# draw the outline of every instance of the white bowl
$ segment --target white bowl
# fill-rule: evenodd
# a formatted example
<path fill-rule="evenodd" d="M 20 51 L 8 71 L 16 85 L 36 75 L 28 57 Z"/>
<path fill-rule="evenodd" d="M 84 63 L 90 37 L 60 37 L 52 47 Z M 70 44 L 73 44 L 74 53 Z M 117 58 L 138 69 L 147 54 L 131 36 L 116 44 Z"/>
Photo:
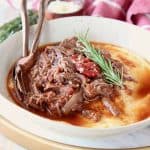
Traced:
<path fill-rule="evenodd" d="M 150 125 L 150 118 L 133 124 L 121 127 L 116 127 L 107 129 L 103 128 L 89 128 L 79 127 L 68 124 L 61 122 L 49 120 L 29 112 L 16 105 L 11 99 L 7 91 L 6 84 L 6 78 L 9 70 L 11 66 L 20 55 L 21 57 L 22 34 L 23 33 L 19 32 L 12 36 L 0 45 L 0 115 L 18 127 L 26 131 L 47 139 L 67 144 L 97 148 L 100 148 L 99 141 L 101 136 L 118 135 L 116 134 L 130 132 L 143 127 Z M 44 30 L 42 34 L 41 40 L 41 44 L 60 41 L 66 38 L 74 36 L 78 32 L 85 32 L 89 27 L 89 39 L 96 41 L 108 42 L 116 45 L 124 47 L 145 58 L 150 61 L 150 32 L 144 30 L 132 25 L 118 21 L 108 19 L 93 17 L 70 17 L 68 18 L 56 19 L 45 24 Z M 31 32 L 31 36 L 32 38 L 34 28 L 33 26 Z"/>

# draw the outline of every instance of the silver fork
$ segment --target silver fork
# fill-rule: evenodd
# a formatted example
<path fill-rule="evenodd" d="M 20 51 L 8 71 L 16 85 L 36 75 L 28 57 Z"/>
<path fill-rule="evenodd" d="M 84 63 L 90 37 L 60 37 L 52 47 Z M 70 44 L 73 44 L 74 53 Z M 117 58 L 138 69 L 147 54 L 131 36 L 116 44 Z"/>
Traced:
<path fill-rule="evenodd" d="M 27 7 L 26 0 L 21 0 L 21 15 L 22 23 L 23 31 L 22 29 L 23 35 L 23 43 L 22 52 L 22 56 L 16 63 L 14 68 L 14 72 L 13 76 L 14 76 L 15 85 L 18 91 L 22 93 L 22 94 L 26 94 L 28 91 L 28 84 L 26 80 L 26 74 L 29 68 L 31 68 L 33 64 L 35 61 L 35 55 L 39 42 L 41 32 L 44 20 L 44 14 L 46 5 L 48 1 L 49 0 L 41 0 L 40 3 L 39 13 L 39 17 L 35 34 L 31 48 L 30 52 L 29 49 L 29 26 L 27 14 L 27 10 L 26 5 Z"/>

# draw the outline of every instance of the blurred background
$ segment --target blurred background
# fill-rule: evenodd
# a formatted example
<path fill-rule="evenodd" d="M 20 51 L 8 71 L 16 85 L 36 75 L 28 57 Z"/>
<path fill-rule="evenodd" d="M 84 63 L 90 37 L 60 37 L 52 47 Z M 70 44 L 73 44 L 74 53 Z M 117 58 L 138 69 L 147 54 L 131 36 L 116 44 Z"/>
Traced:
<path fill-rule="evenodd" d="M 140 26 L 147 29 L 150 29 L 150 0 L 62 0 L 53 0 L 49 5 L 46 13 L 46 17 L 50 20 L 53 15 L 53 18 L 74 15 L 88 15 L 92 16 L 105 17 L 122 20 L 122 21 L 126 21 L 133 24 Z M 19 0 L 0 0 L 0 24 L 2 24 L 17 16 L 19 13 Z M 31 9 L 38 10 L 39 2 L 41 0 L 27 0 L 28 4 L 28 8 Z"/>

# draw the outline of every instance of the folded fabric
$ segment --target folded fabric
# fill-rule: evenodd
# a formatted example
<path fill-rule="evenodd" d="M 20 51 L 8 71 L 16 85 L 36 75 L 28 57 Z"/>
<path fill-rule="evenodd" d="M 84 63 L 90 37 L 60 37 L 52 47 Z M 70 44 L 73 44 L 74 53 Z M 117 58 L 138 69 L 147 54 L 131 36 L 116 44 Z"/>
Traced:
<path fill-rule="evenodd" d="M 94 16 L 105 17 L 122 20 L 122 21 L 126 21 L 133 24 L 137 25 L 150 30 L 150 0 L 85 0 L 85 5 L 82 13 L 80 14 L 83 15 L 87 15 Z M 39 3 L 40 0 L 28 0 L 29 7 L 33 9 L 38 9 Z M 18 8 L 18 0 L 7 0 L 10 5 L 14 7 Z"/>
<path fill-rule="evenodd" d="M 150 0 L 134 0 L 131 5 L 127 13 L 127 21 L 134 24 L 141 26 L 144 28 L 149 29 L 150 31 Z"/>
<path fill-rule="evenodd" d="M 93 0 L 95 1 L 91 0 L 93 1 L 86 1 L 87 4 L 87 2 L 89 3 L 88 7 L 84 7 L 83 15 L 84 13 L 84 15 L 99 16 L 107 17 L 116 19 L 125 20 L 126 18 L 126 12 L 132 1 L 133 0 Z"/>
<path fill-rule="evenodd" d="M 150 31 L 150 0 L 87 0 L 84 8 L 83 15 L 87 15 L 96 16 L 106 17 L 126 21 L 133 24 L 138 25 L 146 29 L 149 29 Z"/>

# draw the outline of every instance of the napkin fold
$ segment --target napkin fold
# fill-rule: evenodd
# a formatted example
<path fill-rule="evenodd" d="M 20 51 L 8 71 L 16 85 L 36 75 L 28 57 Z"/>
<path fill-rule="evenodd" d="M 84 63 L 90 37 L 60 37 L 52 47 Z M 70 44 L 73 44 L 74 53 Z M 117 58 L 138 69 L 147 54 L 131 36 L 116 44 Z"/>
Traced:
<path fill-rule="evenodd" d="M 147 29 L 150 29 L 150 0 L 86 0 L 85 3 L 86 3 L 83 11 L 83 15 L 87 15 L 96 16 L 106 17 L 110 18 L 117 19 L 129 22 Z"/>
<path fill-rule="evenodd" d="M 134 0 L 131 5 L 127 13 L 127 18 L 126 18 L 128 22 L 141 26 L 144 28 L 149 29 L 150 31 L 150 0 Z"/>

